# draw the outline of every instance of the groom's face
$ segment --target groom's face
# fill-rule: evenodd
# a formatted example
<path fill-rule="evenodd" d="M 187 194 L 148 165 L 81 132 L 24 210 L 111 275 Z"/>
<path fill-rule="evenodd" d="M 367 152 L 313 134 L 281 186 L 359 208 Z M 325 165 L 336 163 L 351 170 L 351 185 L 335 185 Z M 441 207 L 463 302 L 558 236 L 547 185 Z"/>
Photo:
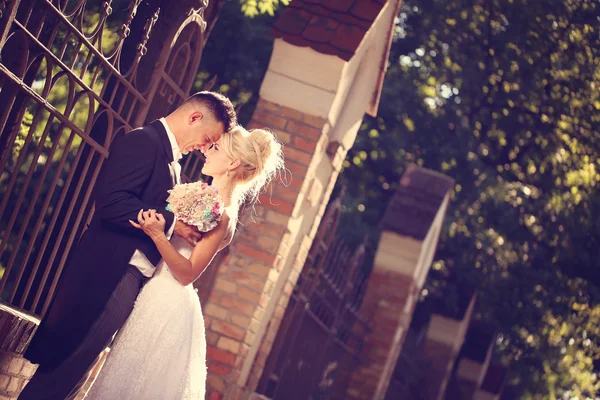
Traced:
<path fill-rule="evenodd" d="M 199 150 L 203 153 L 214 143 L 216 143 L 224 132 L 224 124 L 215 120 L 215 119 L 198 112 L 190 116 L 189 121 L 189 133 L 186 140 L 181 149 L 182 154 L 187 154 L 192 151 Z"/>

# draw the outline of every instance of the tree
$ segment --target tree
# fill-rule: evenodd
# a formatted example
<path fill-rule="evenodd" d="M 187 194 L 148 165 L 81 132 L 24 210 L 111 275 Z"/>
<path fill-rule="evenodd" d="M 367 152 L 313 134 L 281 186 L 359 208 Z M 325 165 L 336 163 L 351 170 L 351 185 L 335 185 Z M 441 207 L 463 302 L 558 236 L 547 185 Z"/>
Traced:
<path fill-rule="evenodd" d="M 289 4 L 290 0 L 240 0 L 241 4 L 241 9 L 244 14 L 249 17 L 255 17 L 259 15 L 266 14 L 274 16 L 280 5 L 284 6 Z"/>
<path fill-rule="evenodd" d="M 377 225 L 407 163 L 414 163 L 446 173 L 456 179 L 456 187 L 426 292 L 431 297 L 444 297 L 453 282 L 472 284 L 480 290 L 480 316 L 495 325 L 499 332 L 497 357 L 510 364 L 513 384 L 522 387 L 525 399 L 594 397 L 600 394 L 600 385 L 591 360 L 600 358 L 600 351 L 589 329 L 580 327 L 583 320 L 591 328 L 597 315 L 600 281 L 599 248 L 600 199 L 596 190 L 599 180 L 600 83 L 599 2 L 584 0 L 541 1 L 515 0 L 465 1 L 429 0 L 414 2 L 407 0 L 398 19 L 378 118 L 367 118 L 346 162 L 341 182 L 347 186 L 346 209 L 341 232 L 371 231 L 377 233 Z"/>
<path fill-rule="evenodd" d="M 209 83 L 213 83 L 212 89 L 220 92 L 228 96 L 239 111 L 238 119 L 243 123 L 249 122 L 258 99 L 258 93 L 268 66 L 273 47 L 273 39 L 267 35 L 275 19 L 268 13 L 248 18 L 247 12 L 241 10 L 239 4 L 234 1 L 225 1 L 217 22 L 203 52 L 200 67 L 193 91 L 199 90 Z M 233 25 L 237 29 L 230 29 Z M 248 0 L 245 4 L 252 3 Z"/>

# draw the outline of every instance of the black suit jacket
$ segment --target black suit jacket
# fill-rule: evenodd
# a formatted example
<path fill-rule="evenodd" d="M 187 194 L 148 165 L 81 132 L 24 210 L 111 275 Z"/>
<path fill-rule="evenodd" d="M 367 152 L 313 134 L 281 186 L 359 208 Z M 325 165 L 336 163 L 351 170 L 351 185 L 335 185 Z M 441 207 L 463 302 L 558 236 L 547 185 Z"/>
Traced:
<path fill-rule="evenodd" d="M 172 226 L 174 215 L 165 210 L 168 192 L 173 186 L 169 165 L 173 160 L 172 148 L 165 129 L 160 121 L 155 121 L 149 125 L 132 131 L 114 141 L 109 156 L 102 168 L 94 189 L 95 213 L 89 227 L 71 252 L 52 303 L 25 354 L 30 361 L 51 368 L 69 356 L 81 342 L 103 309 L 129 265 L 129 261 L 137 248 L 155 265 L 160 261 L 161 256 L 151 239 L 141 231 L 131 226 L 129 220 L 137 221 L 137 215 L 140 209 L 158 209 L 166 219 L 166 231 Z"/>

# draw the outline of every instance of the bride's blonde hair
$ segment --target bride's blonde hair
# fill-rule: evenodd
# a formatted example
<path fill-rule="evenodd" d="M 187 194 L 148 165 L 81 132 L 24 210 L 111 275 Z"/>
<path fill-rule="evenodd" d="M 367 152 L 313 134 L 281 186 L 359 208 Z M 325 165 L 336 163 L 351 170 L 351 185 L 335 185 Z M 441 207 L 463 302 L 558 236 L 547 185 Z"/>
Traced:
<path fill-rule="evenodd" d="M 233 194 L 233 203 L 239 207 L 246 201 L 255 202 L 263 189 L 284 167 L 282 145 L 271 131 L 264 129 L 254 129 L 249 131 L 241 126 L 237 126 L 221 136 L 221 148 L 232 158 L 240 161 L 239 167 L 234 170 L 236 185 Z"/>

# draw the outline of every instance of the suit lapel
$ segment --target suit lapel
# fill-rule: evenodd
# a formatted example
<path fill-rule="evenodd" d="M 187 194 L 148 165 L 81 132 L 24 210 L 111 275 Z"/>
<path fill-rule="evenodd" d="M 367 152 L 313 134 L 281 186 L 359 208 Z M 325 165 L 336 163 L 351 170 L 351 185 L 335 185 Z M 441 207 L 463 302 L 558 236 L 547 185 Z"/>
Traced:
<path fill-rule="evenodd" d="M 157 135 L 162 148 L 164 151 L 168 163 L 172 163 L 174 160 L 173 156 L 173 152 L 169 138 L 164 126 L 160 120 L 155 120 L 148 126 L 155 131 Z"/>

